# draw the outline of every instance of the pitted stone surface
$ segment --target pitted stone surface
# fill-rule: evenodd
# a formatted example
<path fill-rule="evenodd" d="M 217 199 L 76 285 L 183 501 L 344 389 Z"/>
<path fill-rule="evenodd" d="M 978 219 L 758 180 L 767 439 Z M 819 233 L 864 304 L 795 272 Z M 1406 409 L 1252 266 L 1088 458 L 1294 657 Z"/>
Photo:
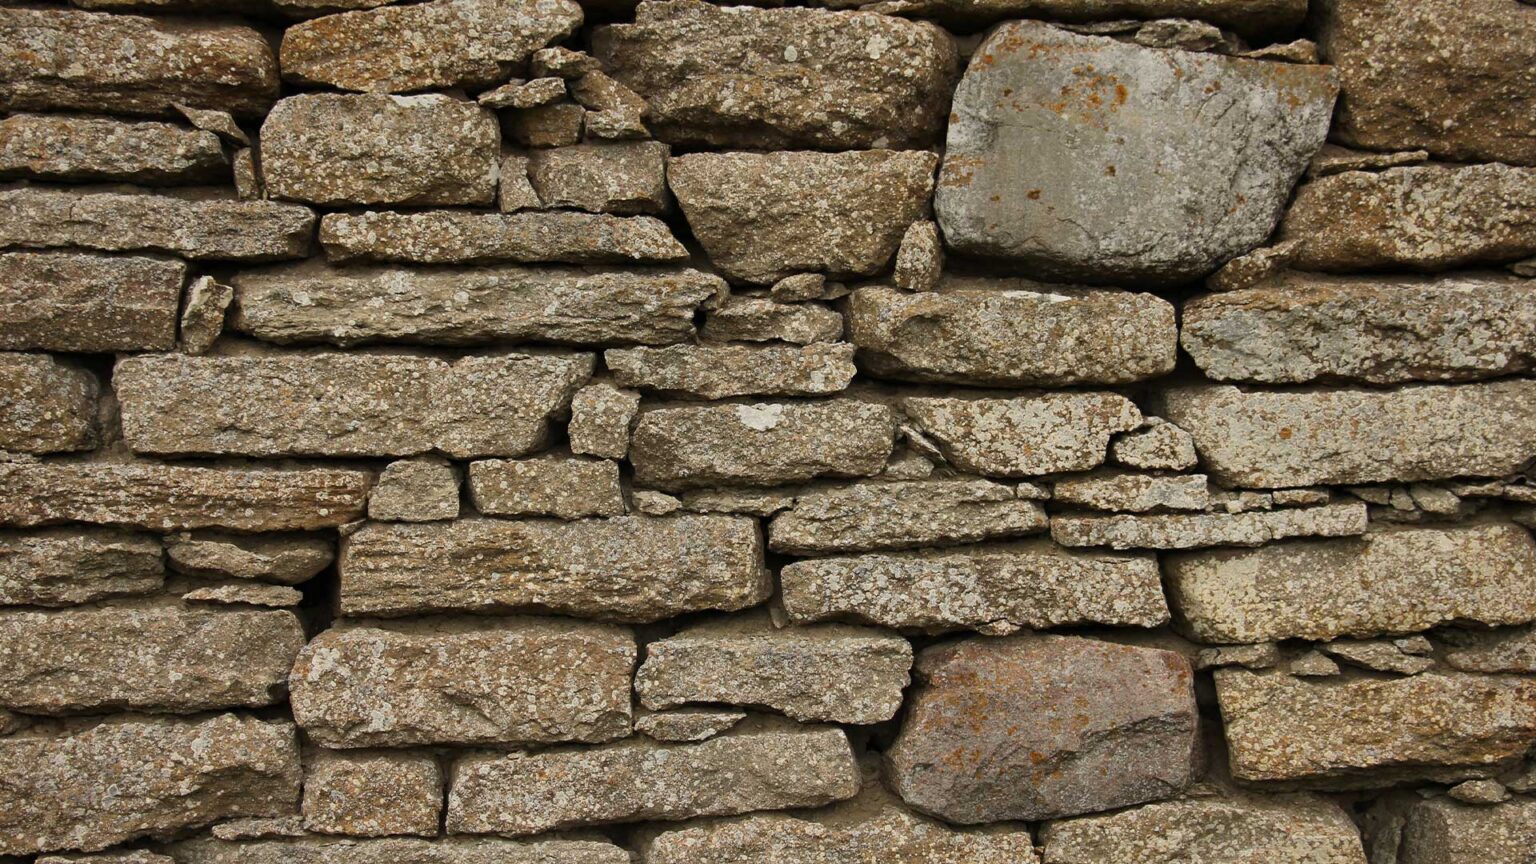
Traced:
<path fill-rule="evenodd" d="M 341 751 L 317 750 L 307 758 L 302 807 L 306 829 L 320 833 L 362 836 L 413 835 L 432 837 L 438 833 L 443 797 L 443 771 L 431 753 L 400 753 L 388 751 Z"/>
<path fill-rule="evenodd" d="M 305 836 L 288 839 L 266 839 L 253 842 L 229 842 L 217 840 L 195 840 L 174 845 L 178 864 L 396 864 L 407 861 L 417 864 L 629 864 L 629 857 L 622 847 L 600 840 L 543 840 L 521 841 L 487 837 L 449 837 L 432 840 L 401 837 L 368 839 Z"/>
<path fill-rule="evenodd" d="M 147 594 L 158 590 L 166 579 L 159 541 L 152 536 L 105 528 L 56 528 L 37 531 L 0 533 L 0 604 L 34 606 L 65 606 L 125 595 Z"/>
<path fill-rule="evenodd" d="M 553 262 L 558 263 L 673 263 L 687 259 L 688 254 L 663 222 L 649 217 L 627 218 L 595 214 L 544 212 L 501 214 L 438 210 L 409 212 L 369 211 L 358 214 L 329 214 L 321 222 L 319 238 L 330 260 L 340 262 L 358 259 L 427 263 Z"/>
<path fill-rule="evenodd" d="M 335 559 L 333 543 L 325 536 L 272 534 L 255 536 L 200 532 L 175 535 L 166 539 L 166 558 L 170 567 L 179 572 L 201 577 L 264 581 L 280 584 L 296 584 L 306 581 L 326 568 Z"/>
<path fill-rule="evenodd" d="M 0 353 L 0 450 L 40 454 L 90 450 L 98 443 L 97 401 L 100 389 L 96 378 L 87 370 L 46 354 Z"/>
<path fill-rule="evenodd" d="M 1044 531 L 1048 519 L 1039 503 L 1017 498 L 1013 488 L 986 480 L 923 480 L 852 484 L 812 490 L 797 496 L 793 506 L 776 516 L 769 526 L 768 543 L 774 551 L 802 555 L 868 551 L 957 544 L 1017 536 Z"/>
<path fill-rule="evenodd" d="M 1407 813 L 1398 860 L 1404 864 L 1517 864 L 1536 841 L 1536 804 L 1525 798 L 1492 806 L 1469 806 L 1443 798 L 1416 803 Z"/>
<path fill-rule="evenodd" d="M 1051 519 L 1051 538 L 1065 546 L 1103 546 L 1113 549 L 1182 549 L 1212 546 L 1256 546 L 1293 537 L 1342 537 L 1364 534 L 1368 525 L 1367 508 L 1363 502 L 1355 501 L 1255 512 L 1170 513 L 1095 515 L 1060 514 Z"/>

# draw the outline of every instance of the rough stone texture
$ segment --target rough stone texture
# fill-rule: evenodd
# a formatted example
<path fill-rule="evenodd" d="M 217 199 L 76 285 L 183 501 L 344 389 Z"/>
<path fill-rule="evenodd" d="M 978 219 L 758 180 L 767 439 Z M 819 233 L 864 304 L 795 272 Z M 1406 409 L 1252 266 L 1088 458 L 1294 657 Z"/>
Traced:
<path fill-rule="evenodd" d="M 88 371 L 46 354 L 0 353 L 0 450 L 27 453 L 56 453 L 91 449 L 98 443 L 97 402 L 99 391 L 97 379 Z"/>
<path fill-rule="evenodd" d="M 166 555 L 170 567 L 178 572 L 201 577 L 264 581 L 287 585 L 306 581 L 328 567 L 335 558 L 332 541 L 325 537 L 298 535 L 275 535 L 245 536 L 201 532 L 170 537 L 166 541 Z"/>
<path fill-rule="evenodd" d="M 368 509 L 369 517 L 375 520 L 416 522 L 458 518 L 460 506 L 460 471 L 453 465 L 435 456 L 393 462 L 386 466 L 369 498 Z"/>
<path fill-rule="evenodd" d="M 797 496 L 793 506 L 776 516 L 769 526 L 769 547 L 778 552 L 803 555 L 884 550 L 947 545 L 1018 536 L 1043 531 L 1047 525 L 1045 510 L 1036 502 L 1017 499 L 1013 488 L 989 481 L 956 479 L 866 483 L 812 490 Z"/>
<path fill-rule="evenodd" d="M 1174 368 L 1177 338 L 1173 304 L 1152 295 L 1121 291 L 1062 288 L 1020 279 L 947 278 L 935 293 L 905 294 L 882 286 L 855 290 L 847 307 L 848 339 L 858 347 L 860 366 L 874 376 L 904 380 L 1015 387 L 1122 384 L 1166 374 Z"/>
<path fill-rule="evenodd" d="M 631 425 L 638 412 L 641 397 L 637 393 L 617 388 L 606 382 L 598 382 L 582 388 L 572 396 L 568 429 L 569 442 L 572 453 L 617 459 L 624 459 L 628 451 Z"/>
<path fill-rule="evenodd" d="M 1300 248 L 1300 241 L 1293 239 L 1272 246 L 1260 247 L 1250 252 L 1230 260 L 1205 280 L 1205 287 L 1211 291 L 1236 291 L 1260 284 L 1286 271 L 1294 260 Z"/>
<path fill-rule="evenodd" d="M 261 130 L 262 179 L 271 196 L 330 206 L 381 204 L 442 205 L 485 205 L 494 202 L 498 173 L 499 132 L 493 114 L 475 104 L 432 94 L 405 97 L 376 94 L 337 94 L 315 93 L 290 96 L 280 101 L 267 116 Z M 427 4 L 401 8 L 421 9 Z"/>
<path fill-rule="evenodd" d="M 437 835 L 443 796 L 443 774 L 432 754 L 396 753 L 385 751 L 344 753 L 320 750 L 307 759 L 302 807 L 306 829 L 321 833 L 360 836 L 415 835 L 431 837 Z"/>
<path fill-rule="evenodd" d="M 1003 635 L 1025 627 L 1038 629 L 1092 623 L 1123 626 L 1154 627 L 1168 621 L 1168 610 L 1162 594 L 1156 560 L 1150 555 L 1072 552 L 1043 539 L 1012 544 L 947 550 L 880 554 L 792 562 L 780 570 L 783 607 L 791 621 L 850 620 L 931 632 L 969 629 Z"/>
<path fill-rule="evenodd" d="M 1111 434 L 1137 428 L 1143 420 L 1138 408 L 1125 397 L 1109 393 L 1043 393 L 1009 398 L 971 397 L 910 397 L 902 400 L 902 407 L 924 434 L 933 440 L 949 463 L 962 470 L 988 476 L 1023 477 L 1096 468 L 1104 462 Z"/>
<path fill-rule="evenodd" d="M 294 664 L 291 683 L 293 715 L 310 739 L 328 747 L 402 746 L 424 744 L 498 744 L 572 741 L 601 742 L 630 734 L 630 677 L 637 651 L 630 631 L 610 625 L 550 619 L 436 619 L 417 622 L 333 627 L 312 640 Z"/>
<path fill-rule="evenodd" d="M 1060 504 L 1079 506 L 1093 510 L 1124 511 L 1139 513 L 1166 510 L 1206 510 L 1211 499 L 1205 475 L 1167 475 L 1143 474 L 1110 470 L 1060 479 L 1052 486 L 1052 500 Z"/>
<path fill-rule="evenodd" d="M 118 853 L 110 852 L 81 855 L 51 855 L 37 858 L 34 864 L 176 864 L 175 860 L 169 857 L 142 850 L 135 850 Z"/>
<path fill-rule="evenodd" d="M 1341 537 L 1364 534 L 1367 528 L 1367 508 L 1363 502 L 1355 501 L 1259 512 L 1190 514 L 1186 513 L 1120 515 L 1057 515 L 1051 519 L 1051 538 L 1065 546 L 1106 546 L 1112 549 L 1183 549 L 1210 546 L 1259 546 L 1273 541 L 1296 537 Z"/>
<path fill-rule="evenodd" d="M 137 837 L 195 827 L 231 817 L 280 815 L 297 804 L 300 779 L 297 743 L 292 724 L 226 714 L 200 719 L 113 718 L 93 726 L 52 730 L 33 730 L 0 738 L 0 854 L 22 854 L 65 849 L 98 850 Z"/>
<path fill-rule="evenodd" d="M 603 357 L 617 384 L 647 392 L 713 400 L 748 395 L 799 396 L 829 395 L 845 389 L 857 373 L 853 360 L 854 346 L 840 343 L 815 343 L 806 346 L 678 345 L 655 348 L 610 349 Z"/>
<path fill-rule="evenodd" d="M 0 119 L 0 178 L 20 177 L 59 181 L 110 181 L 162 185 L 174 185 L 216 182 L 229 171 L 229 162 L 216 135 L 169 122 L 120 120 L 98 117 L 24 113 Z"/>
<path fill-rule="evenodd" d="M 767 153 L 699 153 L 668 159 L 668 182 L 697 238 L 718 270 L 730 279 L 766 285 L 798 272 L 822 272 L 832 276 L 874 275 L 890 262 L 908 225 L 926 215 L 937 157 L 925 151 L 864 150 L 839 153 L 793 152 Z"/>
<path fill-rule="evenodd" d="M 423 3 L 345 12 L 299 23 L 284 31 L 280 53 L 284 77 L 302 83 L 328 85 L 347 90 L 399 92 L 497 83 L 528 59 L 535 50 L 568 37 L 582 21 L 582 10 L 574 0 L 432 0 Z"/>
<path fill-rule="evenodd" d="M 636 732 L 658 741 L 678 743 L 703 741 L 716 736 L 735 726 L 747 717 L 746 712 L 730 709 L 685 708 L 660 712 L 651 712 L 642 708 L 637 711 L 634 725 Z"/>
<path fill-rule="evenodd" d="M 182 352 L 197 355 L 206 354 L 215 344 L 222 332 L 228 307 L 233 299 L 233 289 L 204 275 L 194 280 L 187 290 L 187 297 L 180 324 Z"/>
<path fill-rule="evenodd" d="M 341 609 L 347 614 L 414 614 L 432 611 L 495 611 L 537 609 L 589 617 L 649 621 L 702 609 L 740 609 L 764 601 L 771 591 L 755 521 L 741 517 L 683 515 L 658 518 L 641 516 L 574 522 L 468 519 L 445 523 L 368 525 L 344 541 L 341 562 Z"/>
<path fill-rule="evenodd" d="M 1536 621 L 1536 545 L 1526 531 L 1509 523 L 1457 525 L 1375 531 L 1359 539 L 1280 543 L 1249 550 L 1220 550 L 1169 556 L 1165 561 L 1168 593 L 1179 627 L 1201 642 L 1238 643 L 1290 638 L 1314 639 L 1414 632 L 1457 621 L 1493 626 Z"/>
<path fill-rule="evenodd" d="M 544 207 L 566 207 L 598 213 L 631 214 L 657 214 L 669 211 L 671 200 L 666 179 L 666 165 L 669 149 L 665 144 L 650 141 L 592 142 L 570 146 L 551 146 L 528 153 L 528 178 Z"/>
<path fill-rule="evenodd" d="M 580 142 L 585 122 L 586 111 L 583 107 L 570 103 L 560 103 L 512 112 L 503 122 L 504 133 L 516 143 L 527 147 L 540 148 L 561 148 L 572 147 Z"/>
<path fill-rule="evenodd" d="M 614 461 L 585 459 L 537 458 L 524 460 L 485 460 L 471 463 L 469 475 L 469 492 L 476 508 L 481 514 L 499 516 L 552 516 L 562 519 L 621 516 L 625 511 L 618 465 Z"/>
<path fill-rule="evenodd" d="M 1196 466 L 1198 459 L 1193 439 L 1185 430 L 1159 417 L 1144 417 L 1142 428 L 1118 436 L 1111 442 L 1109 455 L 1114 462 L 1127 467 L 1146 470 L 1183 470 Z"/>
<path fill-rule="evenodd" d="M 756 810 L 817 806 L 854 796 L 859 788 L 859 770 L 844 733 L 835 727 L 745 726 L 698 744 L 666 744 L 635 738 L 602 747 L 532 753 L 480 754 L 463 757 L 454 764 L 448 803 L 447 829 L 455 833 L 493 832 L 513 836 L 598 823 L 684 819 L 702 816 L 739 814 Z"/>
<path fill-rule="evenodd" d="M 886 755 L 892 787 L 909 805 L 961 825 L 1005 819 L 1038 820 L 1109 809 L 1175 796 L 1193 780 L 1199 724 L 1189 661 L 1174 652 L 1065 636 L 1021 635 L 1000 639 L 972 639 L 924 650 L 916 666 L 919 683 L 897 738 Z"/>
<path fill-rule="evenodd" d="M 1018 18 L 1036 18 L 1081 22 L 1090 27 L 1100 24 L 1112 30 L 1138 27 L 1140 22 L 1123 19 L 1188 18 L 1206 20 L 1237 31 L 1250 38 L 1261 38 L 1277 32 L 1292 32 L 1306 15 L 1307 5 L 1299 0 L 1110 0 L 927 0 L 882 0 L 869 8 L 886 13 L 931 17 L 963 29 L 972 29 L 1002 20 Z"/>
<path fill-rule="evenodd" d="M 38 531 L 0 533 L 0 605 L 66 606 L 119 596 L 151 593 L 160 589 L 165 577 L 159 542 L 153 537 L 112 529 L 88 528 L 61 528 Z"/>
<path fill-rule="evenodd" d="M 358 840 L 334 837 L 304 837 L 240 843 L 215 840 L 197 840 L 175 845 L 178 864 L 399 864 L 404 861 L 413 864 L 629 864 L 629 857 L 622 848 L 599 840 L 566 840 L 518 841 L 486 837 L 446 837 L 434 840 L 401 837 Z"/>
<path fill-rule="evenodd" d="M 321 221 L 320 240 L 330 260 L 339 262 L 357 259 L 427 263 L 557 262 L 564 263 L 670 263 L 687 260 L 688 254 L 663 222 L 649 217 L 626 218 L 594 214 L 541 212 L 501 214 L 443 210 L 410 212 L 370 211 L 358 214 L 329 214 Z"/>
<path fill-rule="evenodd" d="M 951 248 L 966 253 L 1015 259 L 1050 275 L 1092 281 L 1178 282 L 1208 274 L 1227 260 L 1260 244 L 1275 227 L 1292 187 L 1324 140 L 1337 85 L 1326 67 L 1245 60 L 1204 53 L 1145 48 L 1103 37 L 1078 35 L 1040 22 L 1010 22 L 993 31 L 978 49 L 957 90 L 935 202 L 938 221 Z"/>
<path fill-rule="evenodd" d="M 83 352 L 166 350 L 174 346 L 179 298 L 187 267 L 182 262 L 158 257 L 112 256 L 90 252 L 50 251 L 17 251 L 0 253 L 0 348 L 11 350 L 41 350 Z"/>
<path fill-rule="evenodd" d="M 630 455 L 636 484 L 670 490 L 719 485 L 763 486 L 802 482 L 819 476 L 852 477 L 873 475 L 883 468 L 894 447 L 894 422 L 890 408 L 881 404 L 848 400 L 834 400 L 658 408 L 642 412 L 635 426 Z"/>
<path fill-rule="evenodd" d="M 1498 476 L 1511 473 L 1536 454 L 1536 383 L 1519 378 L 1462 385 L 1416 385 L 1388 391 L 1360 389 L 1260 390 L 1224 385 L 1201 385 L 1171 389 L 1163 393 L 1163 414 L 1193 435 L 1203 466 L 1217 481 L 1230 486 L 1277 488 L 1336 483 L 1431 480 L 1465 476 Z"/>
<path fill-rule="evenodd" d="M 1528 799 L 1520 799 L 1495 806 L 1469 806 L 1442 798 L 1415 803 L 1407 812 L 1397 860 L 1403 864 L 1517 864 L 1528 855 L 1536 836 L 1536 803 Z"/>
<path fill-rule="evenodd" d="M 523 267 L 404 269 L 377 267 L 334 268 L 312 263 L 241 273 L 232 279 L 237 293 L 233 329 L 276 343 L 328 342 L 344 346 L 385 341 L 454 345 L 533 341 L 585 345 L 626 344 L 671 344 L 693 336 L 695 311 L 725 294 L 725 283 L 715 276 L 688 269 L 637 272 Z"/>
<path fill-rule="evenodd" d="M 937 223 L 927 220 L 913 223 L 906 231 L 898 249 L 892 278 L 897 287 L 909 291 L 922 292 L 935 290 L 940 281 L 944 262 L 943 246 Z"/>
<path fill-rule="evenodd" d="M 297 589 L 286 586 L 247 582 L 239 582 L 198 588 L 181 595 L 183 602 L 222 605 L 246 605 L 278 609 L 298 607 L 304 600 L 303 594 Z"/>
<path fill-rule="evenodd" d="M 718 340 L 761 341 L 782 341 L 794 344 L 807 344 L 838 341 L 843 332 L 843 317 L 836 312 L 817 304 L 788 304 L 760 298 L 735 298 L 707 314 L 701 333 L 704 337 Z"/>
<path fill-rule="evenodd" d="M 1446 664 L 1455 669 L 1463 671 L 1493 673 L 1536 673 L 1536 633 L 1528 626 L 1487 631 L 1477 630 L 1464 630 L 1441 632 L 1440 637 L 1450 644 L 1443 657 Z"/>

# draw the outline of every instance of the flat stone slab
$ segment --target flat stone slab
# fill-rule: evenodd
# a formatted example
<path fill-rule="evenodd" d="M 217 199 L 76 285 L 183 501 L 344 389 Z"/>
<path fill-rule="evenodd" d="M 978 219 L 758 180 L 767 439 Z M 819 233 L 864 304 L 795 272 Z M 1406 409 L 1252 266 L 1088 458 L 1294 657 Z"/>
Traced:
<path fill-rule="evenodd" d="M 167 351 L 175 345 L 177 316 L 187 266 L 183 262 L 167 258 L 68 251 L 13 251 L 0 253 L 0 347 L 9 350 L 38 350 L 95 353 L 143 350 Z"/>
<path fill-rule="evenodd" d="M 111 181 L 159 185 L 217 183 L 229 176 L 230 164 L 217 134 L 168 122 L 123 120 L 103 117 L 18 113 L 0 120 L 0 178 L 18 177 L 67 182 Z"/>
<path fill-rule="evenodd" d="M 1107 469 L 1086 474 L 1063 477 L 1056 480 L 1051 486 L 1051 500 L 1061 505 L 1099 511 L 1142 513 L 1161 511 L 1203 511 L 1211 505 L 1211 496 L 1207 478 L 1201 474 L 1178 475 L 1143 473 Z M 1071 514 L 1062 514 L 1063 518 L 1070 518 Z"/>
<path fill-rule="evenodd" d="M 871 551 L 948 545 L 1019 536 L 1044 531 L 1049 521 L 1041 504 L 1018 498 L 1012 487 L 990 481 L 956 479 L 858 483 L 851 485 L 813 489 L 796 496 L 793 506 L 776 516 L 768 527 L 768 545 L 773 551 L 802 555 Z"/>
<path fill-rule="evenodd" d="M 1185 549 L 1212 546 L 1259 546 L 1273 541 L 1297 537 L 1343 537 L 1363 534 L 1367 529 L 1367 508 L 1363 501 L 1347 501 L 1314 506 L 1239 513 L 1188 513 L 1085 515 L 1059 514 L 1051 518 L 1051 536 L 1056 542 L 1068 547 L 1103 546 L 1113 549 Z"/>
<path fill-rule="evenodd" d="M 829 395 L 846 389 L 858 371 L 853 361 L 854 347 L 844 343 L 814 343 L 807 346 L 710 344 L 692 344 L 607 350 L 604 355 L 605 365 L 618 385 L 653 393 L 713 400 L 750 395 L 797 396 Z"/>
<path fill-rule="evenodd" d="M 256 536 L 245 536 L 212 532 L 183 533 L 166 538 L 165 551 L 168 565 L 175 571 L 203 578 L 253 580 L 289 585 L 305 582 L 325 569 L 335 559 L 334 542 L 326 536 L 268 534 Z"/>
<path fill-rule="evenodd" d="M 434 753 L 414 751 L 348 751 L 315 749 L 306 758 L 302 809 L 304 828 L 318 833 L 360 836 L 411 835 L 435 838 L 439 830 L 444 793 L 444 773 Z"/>
<path fill-rule="evenodd" d="M 568 212 L 485 213 L 451 210 L 373 211 L 328 214 L 321 220 L 319 237 L 329 260 L 336 262 L 363 260 L 426 263 L 603 263 L 618 264 L 673 263 L 687 260 L 688 254 L 663 221 L 647 216 L 628 217 Z"/>
<path fill-rule="evenodd" d="M 1069 392 L 1007 397 L 908 397 L 901 400 L 902 408 L 924 434 L 931 438 L 951 464 L 964 471 L 992 477 L 1027 477 L 1061 472 L 1090 470 L 1104 463 L 1111 435 L 1138 428 L 1143 417 L 1133 402 L 1115 393 Z"/>
<path fill-rule="evenodd" d="M 179 864 L 350 864 L 396 864 L 407 861 L 417 864 L 629 864 L 630 858 L 623 848 L 600 840 L 542 840 L 524 841 L 487 837 L 447 837 L 432 839 L 397 837 L 366 839 L 339 837 L 307 836 L 302 838 L 232 842 L 208 839 L 188 841 L 173 846 Z"/>
<path fill-rule="evenodd" d="M 618 463 L 613 461 L 569 458 L 535 458 L 520 460 L 482 460 L 470 464 L 468 481 L 471 499 L 480 514 L 496 516 L 552 516 L 562 519 L 621 516 L 626 512 Z"/>
<path fill-rule="evenodd" d="M 758 297 L 736 297 L 706 314 L 701 336 L 722 341 L 746 341 L 750 342 L 781 341 L 796 344 L 839 341 L 843 332 L 843 319 L 840 314 L 822 305 L 813 303 L 781 303 Z"/>
<path fill-rule="evenodd" d="M 158 592 L 166 579 L 160 543 L 156 537 L 115 529 L 80 527 L 69 527 L 26 532 L 0 531 L 0 605 L 66 606 L 119 596 Z"/>

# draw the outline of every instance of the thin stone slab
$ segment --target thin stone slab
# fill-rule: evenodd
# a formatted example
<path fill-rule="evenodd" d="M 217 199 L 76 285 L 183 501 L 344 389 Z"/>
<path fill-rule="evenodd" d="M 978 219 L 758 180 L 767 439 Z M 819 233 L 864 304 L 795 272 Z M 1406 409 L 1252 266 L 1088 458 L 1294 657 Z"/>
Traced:
<path fill-rule="evenodd" d="M 684 344 L 655 348 L 609 349 L 604 356 L 605 364 L 618 385 L 652 393 L 712 400 L 748 395 L 793 396 L 829 395 L 846 389 L 858 371 L 853 362 L 854 346 L 842 343 L 815 343 L 805 346 L 758 346 L 723 344 Z"/>
<path fill-rule="evenodd" d="M 843 317 L 836 312 L 816 303 L 780 303 L 768 299 L 752 297 L 737 297 L 706 314 L 701 334 L 707 338 L 724 341 L 747 341 L 751 342 L 780 341 L 797 344 L 839 341 L 843 331 Z"/>
<path fill-rule="evenodd" d="M 967 31 L 981 29 L 990 24 L 1009 19 L 1030 18 L 1079 22 L 1117 22 L 1126 19 L 1199 19 L 1265 42 L 1274 35 L 1293 33 L 1301 24 L 1307 12 L 1307 4 L 1301 0 L 883 0 L 869 5 L 872 11 L 931 18 Z M 823 0 L 829 5 L 842 5 L 848 0 Z"/>
<path fill-rule="evenodd" d="M 167 258 L 140 256 L 121 256 L 71 251 L 13 251 L 0 253 L 0 348 L 11 350 L 38 350 L 95 353 L 143 350 L 170 350 L 175 344 L 179 300 L 187 269 L 183 262 Z"/>
<path fill-rule="evenodd" d="M 218 183 L 229 175 L 230 163 L 216 134 L 168 122 L 123 120 L 100 117 L 21 113 L 0 119 L 0 179 L 17 177 L 68 182 L 108 181 L 163 185 Z"/>
<path fill-rule="evenodd" d="M 622 217 L 597 214 L 558 212 L 486 213 L 451 210 L 403 212 L 387 211 L 327 214 L 321 221 L 319 239 L 330 261 L 368 260 L 442 264 L 512 262 L 599 263 L 626 264 L 686 262 L 689 252 L 675 239 L 666 224 L 652 217 Z"/>
<path fill-rule="evenodd" d="M 322 536 L 296 535 L 278 535 L 244 536 L 211 532 L 177 534 L 165 539 L 165 548 L 168 565 L 177 572 L 205 578 L 251 580 L 291 585 L 307 581 L 331 564 L 335 556 L 332 539 Z"/>
<path fill-rule="evenodd" d="M 777 552 L 801 555 L 887 550 L 949 545 L 1020 536 L 1045 530 L 1049 519 L 1039 503 L 1017 498 L 1012 487 L 984 480 L 942 479 L 853 484 L 812 490 L 796 496 L 793 506 L 776 516 L 768 526 L 769 548 Z"/>
<path fill-rule="evenodd" d="M 1202 475 L 1162 475 L 1110 470 L 1104 470 L 1088 474 L 1061 478 L 1052 485 L 1052 501 L 1062 505 L 1084 507 L 1092 510 L 1142 513 L 1158 511 L 1203 511 L 1211 504 L 1211 497 L 1206 477 Z"/>
<path fill-rule="evenodd" d="M 173 847 L 178 864 L 400 864 L 405 861 L 414 864 L 630 864 L 629 854 L 621 847 L 599 840 L 550 840 L 520 841 L 489 837 L 447 837 L 432 839 L 398 837 L 367 839 L 305 836 L 296 838 L 233 842 L 211 839 L 180 842 Z"/>
<path fill-rule="evenodd" d="M 1102 546 L 1114 549 L 1185 549 L 1212 546 L 1258 546 L 1278 540 L 1299 537 L 1343 537 L 1364 534 L 1368 524 L 1366 504 L 1360 501 L 1346 501 L 1315 506 L 1240 513 L 1187 513 L 1088 515 L 1060 514 L 1051 518 L 1051 536 L 1056 542 L 1069 547 Z"/>
<path fill-rule="evenodd" d="M 0 352 L 0 415 L 0 450 L 22 453 L 44 454 L 88 450 L 97 446 L 99 435 L 97 404 L 100 389 L 97 379 L 90 371 L 50 355 Z"/>
<path fill-rule="evenodd" d="M 1471 629 L 1442 631 L 1437 634 L 1447 646 L 1442 658 L 1447 665 L 1457 670 L 1471 672 L 1536 674 L 1536 629 L 1528 625 L 1494 630 Z"/>
<path fill-rule="evenodd" d="M 632 516 L 590 521 L 464 519 L 441 523 L 369 525 L 344 540 L 340 564 L 342 612 L 349 615 L 410 615 L 436 611 L 542 611 L 615 620 L 651 621 L 705 609 L 735 610 L 760 603 L 771 594 L 771 581 L 763 563 L 760 535 L 753 519 L 727 516 L 680 515 L 660 518 Z"/>
<path fill-rule="evenodd" d="M 950 463 L 961 470 L 985 476 L 1026 477 L 1062 472 L 1091 470 L 1103 464 L 1112 434 L 1138 428 L 1143 418 L 1135 404 L 1119 394 L 1080 392 L 1003 397 L 909 397 L 901 400 L 902 407 L 923 433 L 932 439 Z"/>
<path fill-rule="evenodd" d="M 1469 806 L 1444 797 L 1414 803 L 1407 812 L 1397 859 L 1400 864 L 1520 864 L 1536 843 L 1536 802 L 1523 798 L 1493 805 Z"/>
<path fill-rule="evenodd" d="M 76 527 L 26 532 L 0 532 L 0 605 L 66 606 L 119 596 L 157 592 L 166 579 L 159 541 L 153 537 L 120 530 Z"/>

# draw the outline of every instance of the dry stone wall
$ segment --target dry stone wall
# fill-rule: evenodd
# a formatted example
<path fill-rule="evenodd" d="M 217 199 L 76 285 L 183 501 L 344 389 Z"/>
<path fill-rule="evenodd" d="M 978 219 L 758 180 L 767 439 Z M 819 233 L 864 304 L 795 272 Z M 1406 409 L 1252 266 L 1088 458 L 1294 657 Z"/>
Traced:
<path fill-rule="evenodd" d="M 831 0 L 743 7 L 689 0 L 43 0 L 0 4 L 0 862 L 23 864 L 1255 864 L 1529 864 L 1536 836 L 1536 150 L 1536 7 L 1514 0 Z"/>

